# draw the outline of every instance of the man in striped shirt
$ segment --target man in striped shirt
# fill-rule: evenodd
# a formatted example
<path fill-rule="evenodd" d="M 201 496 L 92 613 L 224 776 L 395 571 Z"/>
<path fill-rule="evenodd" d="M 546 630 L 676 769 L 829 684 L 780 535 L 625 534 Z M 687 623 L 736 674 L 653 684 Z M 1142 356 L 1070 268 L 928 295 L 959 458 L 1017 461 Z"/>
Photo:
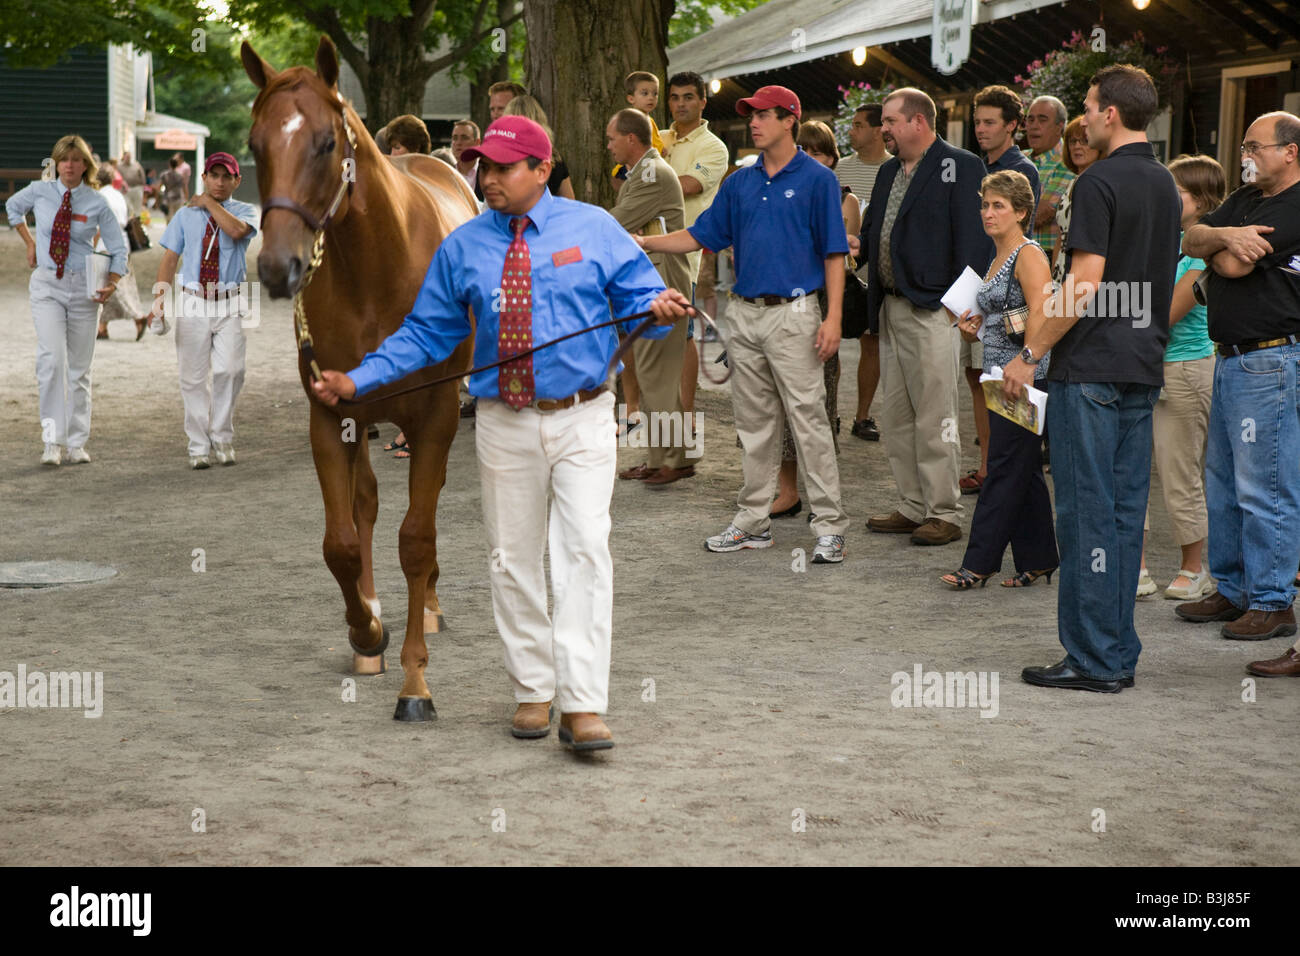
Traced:
<path fill-rule="evenodd" d="M 1068 119 L 1067 107 L 1056 97 L 1046 95 L 1038 97 L 1031 103 L 1025 119 L 1026 138 L 1031 151 L 1031 158 L 1039 170 L 1040 196 L 1030 237 L 1040 244 L 1052 262 L 1059 231 L 1055 224 L 1056 213 L 1071 183 L 1075 177 L 1064 164 L 1062 134 Z"/>

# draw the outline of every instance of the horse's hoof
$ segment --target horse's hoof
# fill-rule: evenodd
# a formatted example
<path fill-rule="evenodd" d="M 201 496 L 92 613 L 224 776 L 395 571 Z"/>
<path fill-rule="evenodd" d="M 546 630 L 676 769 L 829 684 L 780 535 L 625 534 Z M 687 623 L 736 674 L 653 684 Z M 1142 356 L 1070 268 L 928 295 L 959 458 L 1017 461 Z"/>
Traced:
<path fill-rule="evenodd" d="M 389 632 L 387 626 L 383 624 L 383 632 L 381 642 L 377 648 L 366 650 L 357 646 L 349 634 L 349 643 L 354 653 L 364 657 L 376 657 L 382 654 L 387 648 L 389 644 Z"/>
<path fill-rule="evenodd" d="M 399 697 L 394 715 L 395 720 L 406 722 L 422 722 L 436 719 L 436 711 L 430 698 L 421 698 Z"/>
<path fill-rule="evenodd" d="M 376 676 L 386 673 L 386 663 L 383 654 L 372 657 L 354 653 L 353 672 L 360 676 Z"/>

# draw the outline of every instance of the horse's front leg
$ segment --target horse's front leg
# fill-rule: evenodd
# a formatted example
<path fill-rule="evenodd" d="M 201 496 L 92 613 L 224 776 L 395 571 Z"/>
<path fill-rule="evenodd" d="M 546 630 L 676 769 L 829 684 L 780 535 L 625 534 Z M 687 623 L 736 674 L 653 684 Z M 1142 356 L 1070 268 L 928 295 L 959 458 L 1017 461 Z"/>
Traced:
<path fill-rule="evenodd" d="M 335 414 L 313 401 L 310 405 L 310 435 L 313 455 L 324 505 L 326 526 L 323 547 L 325 562 L 335 577 L 343 594 L 349 641 L 355 653 L 365 658 L 380 659 L 379 669 L 369 668 L 372 673 L 382 669 L 382 653 L 387 644 L 387 637 L 376 609 L 362 592 L 362 577 L 367 562 L 363 560 L 361 539 L 356 526 L 354 514 L 355 479 L 354 472 L 360 442 L 344 440 L 344 426 Z"/>
<path fill-rule="evenodd" d="M 401 654 L 404 680 L 395 715 L 398 720 L 427 720 L 436 717 L 424 673 L 429 661 L 425 635 L 431 623 L 436 630 L 437 611 L 429 607 L 427 599 L 432 592 L 429 585 L 437 576 L 435 515 L 438 497 L 445 478 L 450 439 L 454 435 L 455 417 L 450 429 L 439 426 L 436 414 L 427 413 L 422 421 L 402 425 L 411 443 L 409 508 L 399 532 L 399 555 L 408 590 L 408 612 L 406 632 Z"/>

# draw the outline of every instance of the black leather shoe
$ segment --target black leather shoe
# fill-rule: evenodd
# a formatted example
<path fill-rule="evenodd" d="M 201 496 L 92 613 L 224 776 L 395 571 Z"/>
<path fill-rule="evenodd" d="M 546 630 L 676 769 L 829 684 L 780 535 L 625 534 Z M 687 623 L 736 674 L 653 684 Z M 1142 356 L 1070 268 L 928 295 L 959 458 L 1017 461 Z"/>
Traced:
<path fill-rule="evenodd" d="M 1135 685 L 1135 676 L 1121 677 L 1119 681 L 1124 688 L 1133 688 Z"/>
<path fill-rule="evenodd" d="M 1055 665 L 1044 667 L 1028 667 L 1022 670 L 1022 680 L 1036 686 L 1069 689 L 1076 689 L 1102 693 L 1119 693 L 1126 685 L 1125 681 L 1133 679 L 1102 680 L 1091 677 L 1073 670 L 1064 659 Z"/>

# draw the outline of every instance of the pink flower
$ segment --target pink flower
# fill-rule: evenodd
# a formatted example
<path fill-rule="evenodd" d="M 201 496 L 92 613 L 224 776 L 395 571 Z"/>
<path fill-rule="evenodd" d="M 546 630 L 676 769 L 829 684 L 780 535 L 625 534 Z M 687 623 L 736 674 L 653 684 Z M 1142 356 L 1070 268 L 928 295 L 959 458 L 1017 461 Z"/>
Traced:
<path fill-rule="evenodd" d="M 1169 49 L 1168 46 L 1158 46 L 1155 51 L 1157 55 L 1161 55 L 1165 53 Z"/>

